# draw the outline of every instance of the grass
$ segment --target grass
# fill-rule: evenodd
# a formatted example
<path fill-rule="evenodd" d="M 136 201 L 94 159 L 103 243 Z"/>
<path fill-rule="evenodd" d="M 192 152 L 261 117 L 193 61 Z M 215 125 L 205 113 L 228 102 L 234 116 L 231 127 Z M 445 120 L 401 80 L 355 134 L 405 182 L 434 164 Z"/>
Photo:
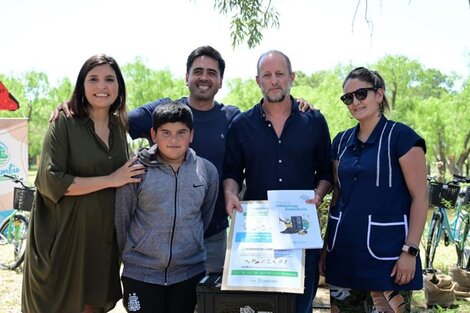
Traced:
<path fill-rule="evenodd" d="M 414 291 L 413 295 L 412 312 L 436 312 L 457 313 L 470 312 L 470 299 L 456 299 L 453 307 L 448 309 L 441 308 L 427 309 L 424 290 Z M 449 268 L 453 266 L 457 263 L 457 255 L 455 245 L 451 244 L 445 246 L 442 239 L 438 247 L 433 265 L 441 274 L 449 274 Z M 429 224 L 427 223 L 423 235 L 421 242 L 421 249 L 422 253 L 421 257 L 424 263 L 425 238 Z M 447 210 L 449 220 L 452 221 L 453 217 L 453 210 Z M 430 220 L 433 212 L 429 209 L 427 221 Z"/>
<path fill-rule="evenodd" d="M 451 309 L 438 308 L 430 309 L 426 309 L 426 302 L 425 297 L 424 290 L 420 290 L 418 291 L 414 291 L 413 294 L 412 312 L 436 312 L 459 313 L 470 312 L 470 304 L 469 299 L 459 299 L 455 301 L 455 307 Z M 456 265 L 457 257 L 454 245 L 444 246 L 442 241 L 437 250 L 435 259 L 434 263 L 434 267 L 440 272 L 444 274 L 449 274 L 449 267 Z M 421 248 L 422 252 L 424 249 L 424 245 Z"/>

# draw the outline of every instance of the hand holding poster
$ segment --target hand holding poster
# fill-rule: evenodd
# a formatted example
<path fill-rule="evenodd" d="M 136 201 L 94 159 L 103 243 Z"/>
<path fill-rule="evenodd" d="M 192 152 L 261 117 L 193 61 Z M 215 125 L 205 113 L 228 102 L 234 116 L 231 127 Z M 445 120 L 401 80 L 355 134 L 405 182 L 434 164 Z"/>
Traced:
<path fill-rule="evenodd" d="M 322 248 L 323 245 L 316 206 L 313 204 L 306 203 L 306 199 L 313 199 L 315 195 L 314 190 L 283 190 L 275 191 L 269 190 L 268 197 L 272 227 L 272 234 L 273 248 L 278 249 L 289 249 L 300 248 L 304 249 L 317 248 Z"/>
<path fill-rule="evenodd" d="M 273 250 L 272 228 L 268 201 L 241 201 L 243 212 L 236 212 L 233 217 L 229 237 L 221 289 L 228 290 L 269 291 L 303 293 L 304 287 L 304 250 L 300 249 L 282 250 Z"/>

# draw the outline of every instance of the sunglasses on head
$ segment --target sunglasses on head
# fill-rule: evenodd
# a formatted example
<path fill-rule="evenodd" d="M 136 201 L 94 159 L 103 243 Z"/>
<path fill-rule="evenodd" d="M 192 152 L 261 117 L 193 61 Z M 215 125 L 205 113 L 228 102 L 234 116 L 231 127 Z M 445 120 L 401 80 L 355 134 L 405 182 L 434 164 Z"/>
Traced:
<path fill-rule="evenodd" d="M 368 92 L 370 90 L 376 91 L 379 89 L 374 87 L 369 87 L 367 88 L 360 88 L 353 92 L 347 93 L 340 97 L 341 101 L 345 103 L 344 104 L 348 105 L 352 104 L 354 100 L 354 95 L 359 101 L 363 100 L 367 98 Z"/>

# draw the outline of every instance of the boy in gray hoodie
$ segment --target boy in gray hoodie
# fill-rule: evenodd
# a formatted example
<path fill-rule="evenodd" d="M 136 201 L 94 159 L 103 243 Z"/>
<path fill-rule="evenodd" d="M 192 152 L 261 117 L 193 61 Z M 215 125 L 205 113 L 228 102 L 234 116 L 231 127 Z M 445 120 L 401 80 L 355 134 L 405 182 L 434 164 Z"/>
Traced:
<path fill-rule="evenodd" d="M 122 281 L 124 291 L 123 302 L 127 312 L 193 313 L 197 301 L 196 292 L 196 285 L 205 274 L 204 262 L 206 257 L 203 235 L 210 222 L 218 192 L 218 176 L 216 167 L 207 160 L 197 156 L 189 146 L 193 136 L 193 120 L 190 108 L 182 103 L 171 102 L 157 107 L 153 113 L 153 124 L 151 135 L 155 145 L 148 149 L 139 150 L 139 162 L 146 166 L 147 170 L 139 184 L 127 184 L 117 189 L 116 198 L 116 232 L 123 265 Z"/>

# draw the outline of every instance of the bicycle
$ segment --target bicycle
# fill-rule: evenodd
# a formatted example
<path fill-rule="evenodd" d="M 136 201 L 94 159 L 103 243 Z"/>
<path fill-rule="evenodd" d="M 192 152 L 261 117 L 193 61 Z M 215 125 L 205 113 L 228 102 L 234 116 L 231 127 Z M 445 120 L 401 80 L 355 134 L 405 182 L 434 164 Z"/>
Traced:
<path fill-rule="evenodd" d="M 2 177 L 10 178 L 14 183 L 22 185 L 19 187 L 14 187 L 13 212 L 3 220 L 0 226 L 0 268 L 5 269 L 14 270 L 20 266 L 24 260 L 25 254 L 27 235 L 29 223 L 29 212 L 31 211 L 33 204 L 35 188 L 24 185 L 22 178 L 16 176 L 4 175 Z"/>
<path fill-rule="evenodd" d="M 444 236 L 444 245 L 447 246 L 451 243 L 455 244 L 457 256 L 457 266 L 462 269 L 470 270 L 470 239 L 469 235 L 470 223 L 470 214 L 466 211 L 470 197 L 470 188 L 466 188 L 466 192 L 462 191 L 460 183 L 470 183 L 470 178 L 453 174 L 453 180 L 447 183 L 440 183 L 431 178 L 428 178 L 429 184 L 429 205 L 435 208 L 431 218 L 427 235 L 425 255 L 425 271 L 432 271 L 435 254 L 443 234 Z M 455 208 L 455 214 L 453 220 L 449 221 L 446 208 Z M 459 197 L 459 202 L 456 201 Z"/>

